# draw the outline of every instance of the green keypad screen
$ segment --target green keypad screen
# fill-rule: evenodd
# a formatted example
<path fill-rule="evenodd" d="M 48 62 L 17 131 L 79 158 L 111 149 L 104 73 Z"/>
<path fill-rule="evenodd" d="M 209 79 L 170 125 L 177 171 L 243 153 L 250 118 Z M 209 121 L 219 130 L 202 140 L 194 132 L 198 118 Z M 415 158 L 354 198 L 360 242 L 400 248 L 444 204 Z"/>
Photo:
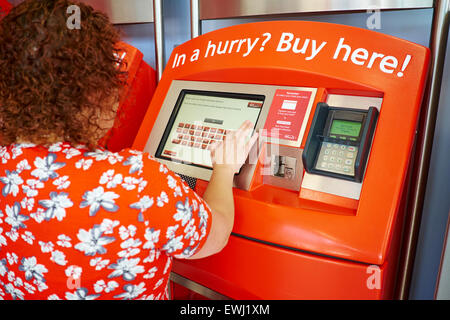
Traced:
<path fill-rule="evenodd" d="M 342 135 L 354 137 L 358 137 L 361 129 L 361 125 L 363 125 L 359 122 L 342 120 L 333 120 L 332 125 L 330 130 L 330 134 L 337 135 Z"/>

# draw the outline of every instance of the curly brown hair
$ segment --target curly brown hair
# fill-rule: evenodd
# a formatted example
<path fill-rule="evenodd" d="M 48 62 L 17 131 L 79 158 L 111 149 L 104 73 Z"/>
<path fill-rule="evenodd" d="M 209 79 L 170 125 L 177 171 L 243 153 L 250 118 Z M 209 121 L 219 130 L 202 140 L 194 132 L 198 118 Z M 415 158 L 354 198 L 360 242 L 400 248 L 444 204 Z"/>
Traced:
<path fill-rule="evenodd" d="M 4 18 L 0 21 L 0 143 L 4 145 L 25 141 L 41 145 L 47 145 L 62 140 L 75 144 L 85 144 L 91 149 L 95 148 L 99 139 L 105 132 L 100 123 L 104 116 L 114 118 L 121 88 L 126 85 L 126 75 L 115 44 L 121 39 L 119 33 L 104 14 L 85 4 L 67 0 L 26 0 L 15 8 Z M 66 9 L 75 3 L 81 10 L 81 29 L 69 29 L 66 23 L 69 16 Z"/>

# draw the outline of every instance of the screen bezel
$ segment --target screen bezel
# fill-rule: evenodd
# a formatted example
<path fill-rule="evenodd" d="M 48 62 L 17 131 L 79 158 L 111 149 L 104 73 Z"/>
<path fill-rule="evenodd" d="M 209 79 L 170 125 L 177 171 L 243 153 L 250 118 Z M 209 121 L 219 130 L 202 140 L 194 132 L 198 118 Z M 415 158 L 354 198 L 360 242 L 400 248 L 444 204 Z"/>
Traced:
<path fill-rule="evenodd" d="M 187 94 L 191 94 L 203 96 L 208 96 L 226 98 L 246 100 L 254 100 L 262 102 L 257 119 L 254 123 L 253 130 L 252 134 L 256 127 L 262 111 L 266 99 L 266 95 L 229 92 L 210 91 L 202 90 L 182 89 L 180 92 L 175 105 L 171 114 L 168 122 L 165 128 L 155 153 L 155 158 L 161 159 L 173 162 L 206 169 L 212 170 L 212 167 L 207 166 L 186 161 L 187 160 L 180 160 L 169 157 L 163 155 L 164 148 L 171 132 L 176 119 L 185 97 Z"/>

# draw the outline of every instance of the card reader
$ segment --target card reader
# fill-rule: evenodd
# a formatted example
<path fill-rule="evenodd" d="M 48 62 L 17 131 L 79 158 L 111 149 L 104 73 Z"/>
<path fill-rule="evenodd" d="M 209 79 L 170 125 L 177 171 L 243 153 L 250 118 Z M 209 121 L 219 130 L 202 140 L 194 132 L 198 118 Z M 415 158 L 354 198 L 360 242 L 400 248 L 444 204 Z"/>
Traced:
<path fill-rule="evenodd" d="M 374 107 L 370 107 L 366 110 L 335 107 L 330 106 L 325 103 L 318 103 L 311 126 L 302 156 L 302 159 L 305 170 L 310 173 L 328 176 L 352 181 L 361 182 L 363 178 L 366 164 L 372 141 L 378 116 L 378 110 Z"/>

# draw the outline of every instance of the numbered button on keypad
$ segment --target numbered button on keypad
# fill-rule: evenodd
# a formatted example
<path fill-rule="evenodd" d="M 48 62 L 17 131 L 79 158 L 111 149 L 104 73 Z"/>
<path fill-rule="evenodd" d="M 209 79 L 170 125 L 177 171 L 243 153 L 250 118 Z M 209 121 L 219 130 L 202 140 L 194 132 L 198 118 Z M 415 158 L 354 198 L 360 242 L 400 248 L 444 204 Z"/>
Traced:
<path fill-rule="evenodd" d="M 358 151 L 357 147 L 342 144 L 330 143 L 323 143 L 319 155 L 317 162 L 316 169 L 337 173 L 348 175 L 354 175 L 354 163 Z"/>

